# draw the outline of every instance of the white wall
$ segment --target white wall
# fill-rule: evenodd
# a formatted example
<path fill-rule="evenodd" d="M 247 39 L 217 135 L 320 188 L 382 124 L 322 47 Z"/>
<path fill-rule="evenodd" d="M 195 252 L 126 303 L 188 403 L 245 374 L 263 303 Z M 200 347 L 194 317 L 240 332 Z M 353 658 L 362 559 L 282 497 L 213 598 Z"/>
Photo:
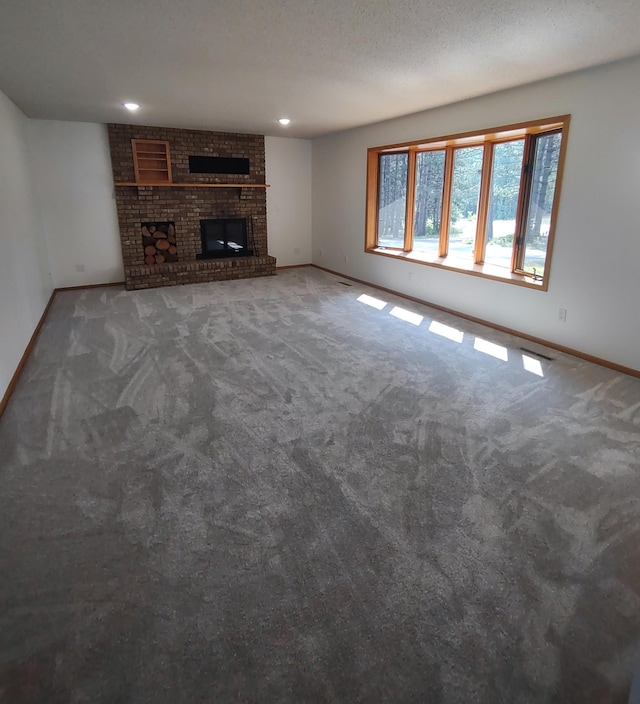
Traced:
<path fill-rule="evenodd" d="M 39 229 L 38 218 L 31 187 L 26 132 L 27 119 L 4 94 L 0 92 L 0 302 L 0 398 L 3 396 L 46 305 L 53 288 L 46 261 L 45 245 Z"/>
<path fill-rule="evenodd" d="M 266 173 L 266 181 L 271 186 L 267 190 L 267 222 L 269 253 L 277 258 L 277 266 L 286 266 L 298 264 L 307 264 L 311 262 L 311 144 L 310 140 L 265 137 Z"/>
<path fill-rule="evenodd" d="M 114 190 L 106 125 L 40 120 L 28 120 L 27 124 L 34 188 L 43 227 L 54 287 L 76 286 L 124 281 L 124 276 L 116 209 L 113 194 Z"/>
<path fill-rule="evenodd" d="M 313 140 L 313 263 L 624 365 L 640 370 L 640 121 L 640 57 L 515 89 Z M 572 118 L 548 293 L 365 253 L 364 236 L 366 153 L 368 147 L 444 135 L 570 113 Z M 566 324 L 558 320 L 558 308 L 568 309 Z"/>

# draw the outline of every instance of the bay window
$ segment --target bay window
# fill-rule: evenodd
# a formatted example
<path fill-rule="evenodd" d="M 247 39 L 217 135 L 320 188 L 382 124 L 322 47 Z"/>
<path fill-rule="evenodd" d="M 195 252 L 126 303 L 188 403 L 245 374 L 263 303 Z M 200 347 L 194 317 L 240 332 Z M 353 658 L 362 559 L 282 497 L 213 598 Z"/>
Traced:
<path fill-rule="evenodd" d="M 366 251 L 545 289 L 547 285 L 569 116 L 398 145 L 372 148 L 368 152 Z"/>

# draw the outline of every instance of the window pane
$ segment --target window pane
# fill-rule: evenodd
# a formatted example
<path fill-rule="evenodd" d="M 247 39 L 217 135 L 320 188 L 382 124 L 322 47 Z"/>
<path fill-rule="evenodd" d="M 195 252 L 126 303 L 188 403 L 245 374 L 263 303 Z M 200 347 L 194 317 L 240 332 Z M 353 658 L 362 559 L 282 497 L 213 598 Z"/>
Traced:
<path fill-rule="evenodd" d="M 484 146 L 455 148 L 454 158 L 449 235 L 449 254 L 458 257 L 473 258 L 473 250 L 476 232 L 478 203 L 479 199 L 483 155 Z"/>
<path fill-rule="evenodd" d="M 413 250 L 428 251 L 438 254 L 440 233 L 445 161 L 445 151 L 422 152 L 417 155 L 416 174 L 416 188 L 413 239 Z"/>
<path fill-rule="evenodd" d="M 378 246 L 404 248 L 404 239 L 406 208 L 408 153 L 399 154 L 384 154 L 380 156 L 379 177 Z"/>
<path fill-rule="evenodd" d="M 511 264 L 517 212 L 524 146 L 524 138 L 514 141 L 494 145 L 490 195 L 486 233 L 486 245 L 484 262 L 511 269 Z"/>
<path fill-rule="evenodd" d="M 540 275 L 544 274 L 551 214 L 555 190 L 561 141 L 562 137 L 561 132 L 536 136 L 531 186 L 527 214 L 527 218 L 525 234 L 523 270 Z"/>

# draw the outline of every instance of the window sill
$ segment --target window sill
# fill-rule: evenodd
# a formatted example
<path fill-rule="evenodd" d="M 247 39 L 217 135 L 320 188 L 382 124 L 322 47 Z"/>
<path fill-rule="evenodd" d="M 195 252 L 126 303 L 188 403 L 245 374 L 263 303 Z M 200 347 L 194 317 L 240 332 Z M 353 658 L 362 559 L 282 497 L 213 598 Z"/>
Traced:
<path fill-rule="evenodd" d="M 441 257 L 436 256 L 431 253 L 414 251 L 410 252 L 382 247 L 377 247 L 364 250 L 368 253 L 384 256 L 452 271 L 517 285 L 538 290 L 547 291 L 547 285 L 544 280 L 534 281 L 532 277 L 510 272 L 504 268 L 486 263 L 482 264 L 476 264 L 461 259 L 457 259 L 451 256 Z"/>

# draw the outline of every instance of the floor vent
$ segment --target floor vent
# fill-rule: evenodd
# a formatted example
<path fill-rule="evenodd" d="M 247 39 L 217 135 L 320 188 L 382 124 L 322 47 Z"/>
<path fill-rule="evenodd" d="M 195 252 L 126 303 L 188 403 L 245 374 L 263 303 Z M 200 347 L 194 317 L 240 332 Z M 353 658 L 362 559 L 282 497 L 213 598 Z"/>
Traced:
<path fill-rule="evenodd" d="M 553 361 L 554 358 L 548 356 L 538 352 L 528 349 L 524 347 L 520 347 L 519 349 L 524 352 L 528 354 L 530 354 L 548 361 Z"/>
<path fill-rule="evenodd" d="M 336 283 L 338 283 L 345 286 L 352 286 L 352 284 L 346 282 L 340 281 Z"/>

